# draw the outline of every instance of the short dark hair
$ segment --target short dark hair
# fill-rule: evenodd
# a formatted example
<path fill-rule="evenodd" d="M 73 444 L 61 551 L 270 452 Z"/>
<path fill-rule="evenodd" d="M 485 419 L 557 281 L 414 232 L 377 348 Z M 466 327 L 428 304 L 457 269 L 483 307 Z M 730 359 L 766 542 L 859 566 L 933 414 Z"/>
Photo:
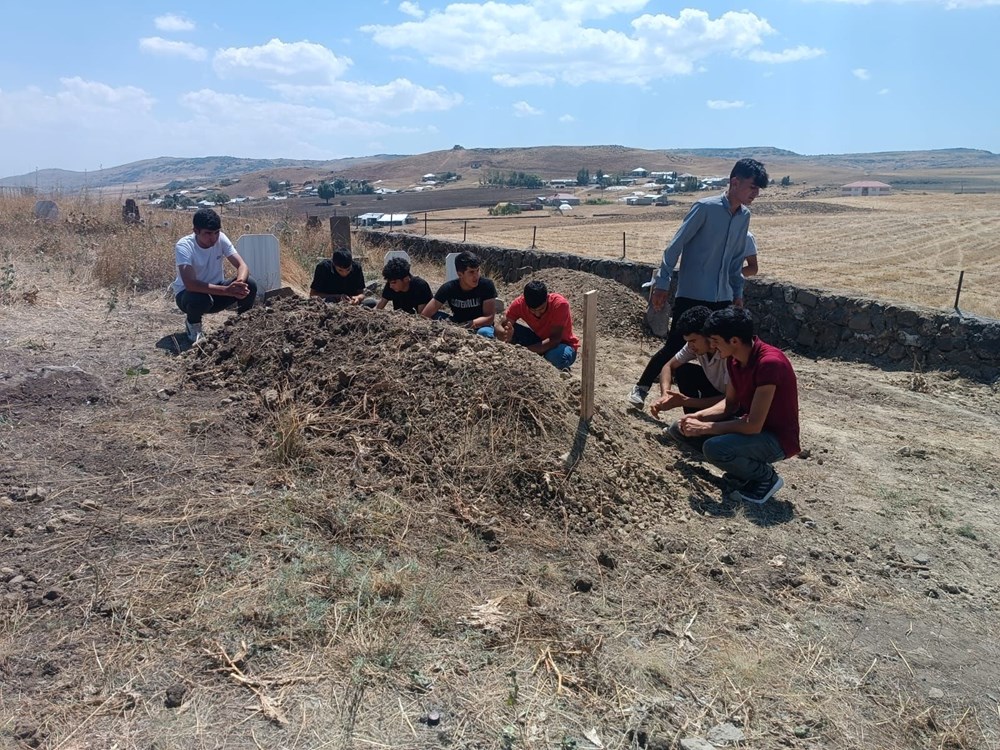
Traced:
<path fill-rule="evenodd" d="M 546 303 L 548 296 L 548 291 L 546 285 L 541 280 L 532 280 L 524 288 L 523 295 L 526 303 L 529 308 L 537 308 Z"/>
<path fill-rule="evenodd" d="M 705 336 L 717 335 L 727 341 L 735 337 L 739 339 L 746 344 L 752 344 L 754 335 L 754 324 L 752 316 L 748 310 L 731 306 L 711 313 L 704 325 L 702 332 Z"/>
<path fill-rule="evenodd" d="M 469 251 L 461 251 L 455 259 L 455 268 L 457 272 L 463 272 L 471 268 L 476 268 L 480 267 L 481 263 L 480 259 L 473 253 Z"/>
<path fill-rule="evenodd" d="M 343 248 L 338 248 L 332 252 L 332 262 L 334 267 L 341 268 L 348 268 L 352 267 L 353 261 L 353 257 L 350 250 Z"/>
<path fill-rule="evenodd" d="M 686 310 L 678 317 L 676 328 L 678 334 L 682 336 L 686 336 L 694 334 L 704 335 L 703 331 L 705 324 L 712 312 L 707 306 L 701 305 L 697 305 Z"/>
<path fill-rule="evenodd" d="M 214 210 L 210 208 L 202 208 L 193 213 L 193 228 L 198 231 L 205 229 L 212 231 L 221 230 L 222 223 L 219 214 Z"/>
<path fill-rule="evenodd" d="M 731 172 L 730 179 L 735 178 L 752 178 L 756 186 L 762 189 L 767 187 L 769 180 L 768 174 L 764 166 L 760 161 L 750 158 L 743 158 L 736 162 Z"/>
<path fill-rule="evenodd" d="M 411 270 L 409 262 L 405 258 L 399 257 L 393 257 L 386 262 L 383 269 L 382 274 L 386 281 L 401 280 L 411 275 Z"/>

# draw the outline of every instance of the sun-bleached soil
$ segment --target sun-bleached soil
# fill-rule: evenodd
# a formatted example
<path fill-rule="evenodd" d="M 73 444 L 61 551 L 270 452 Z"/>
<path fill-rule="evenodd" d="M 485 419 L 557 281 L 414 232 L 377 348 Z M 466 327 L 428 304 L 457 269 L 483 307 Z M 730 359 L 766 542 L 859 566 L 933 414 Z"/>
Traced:
<path fill-rule="evenodd" d="M 779 466 L 787 487 L 759 510 L 723 498 L 717 472 L 660 438 L 663 423 L 626 407 L 624 398 L 656 343 L 641 334 L 641 298 L 580 274 L 550 271 L 545 281 L 570 299 L 578 322 L 583 291 L 598 287 L 602 314 L 597 359 L 597 414 L 587 430 L 578 422 L 579 364 L 568 379 L 528 352 L 428 321 L 292 298 L 207 320 L 207 343 L 191 349 L 182 340 L 183 318 L 161 293 L 136 294 L 111 303 L 93 284 L 54 284 L 0 309 L 0 745 L 45 748 L 328 747 L 673 748 L 694 739 L 753 748 L 1000 748 L 998 519 L 1000 419 L 997 386 L 792 356 L 799 378 L 804 454 Z"/>

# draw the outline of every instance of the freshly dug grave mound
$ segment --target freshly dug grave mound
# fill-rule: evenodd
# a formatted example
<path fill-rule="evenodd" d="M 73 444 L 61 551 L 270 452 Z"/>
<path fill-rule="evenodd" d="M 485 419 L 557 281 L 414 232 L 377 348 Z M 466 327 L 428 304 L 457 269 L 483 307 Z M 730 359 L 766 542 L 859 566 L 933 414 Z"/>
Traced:
<path fill-rule="evenodd" d="M 187 379 L 195 387 L 222 388 L 236 394 L 234 406 L 258 423 L 261 412 L 271 416 L 261 437 L 274 452 L 275 458 L 305 470 L 338 470 L 345 496 L 382 492 L 414 498 L 429 506 L 442 505 L 478 529 L 496 515 L 523 521 L 542 514 L 574 527 L 630 523 L 641 504 L 650 517 L 660 517 L 672 507 L 672 486 L 682 480 L 644 463 L 621 413 L 600 414 L 592 423 L 581 460 L 570 468 L 565 459 L 578 437 L 579 380 L 562 375 L 539 356 L 519 347 L 481 338 L 455 326 L 399 313 L 378 312 L 294 297 L 231 319 L 187 361 Z"/>
<path fill-rule="evenodd" d="M 537 280 L 545 283 L 549 291 L 561 294 L 569 300 L 574 322 L 574 332 L 582 338 L 584 307 L 584 296 L 587 291 L 596 290 L 598 294 L 597 309 L 597 335 L 603 337 L 628 338 L 636 339 L 649 335 L 644 323 L 644 317 L 647 305 L 646 299 L 617 282 L 580 271 L 558 268 L 547 268 L 522 277 L 518 282 L 506 285 L 498 292 L 508 303 L 521 294 L 528 281 Z"/>

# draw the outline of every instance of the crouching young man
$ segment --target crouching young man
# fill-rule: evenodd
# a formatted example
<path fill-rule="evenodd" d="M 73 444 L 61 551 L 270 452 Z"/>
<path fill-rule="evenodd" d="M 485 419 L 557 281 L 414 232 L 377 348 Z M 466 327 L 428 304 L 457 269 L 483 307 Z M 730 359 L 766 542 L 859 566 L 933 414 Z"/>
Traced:
<path fill-rule="evenodd" d="M 754 335 L 753 319 L 747 310 L 732 307 L 711 313 L 703 330 L 720 355 L 728 358 L 727 366 L 729 379 L 725 399 L 708 408 L 683 417 L 668 428 L 670 437 L 699 449 L 707 460 L 725 472 L 724 480 L 747 502 L 763 505 L 785 484 L 772 465 L 778 461 L 794 456 L 800 451 L 797 386 L 796 377 L 790 362 L 781 350 L 762 341 Z"/>
<path fill-rule="evenodd" d="M 652 405 L 651 412 L 654 416 L 673 408 L 682 407 L 685 413 L 692 413 L 708 408 L 723 400 L 728 381 L 727 359 L 718 352 L 703 330 L 712 311 L 707 306 L 695 306 L 684 311 L 679 317 L 676 326 L 685 343 L 663 368 L 660 375 L 661 398 Z"/>
<path fill-rule="evenodd" d="M 420 312 L 425 318 L 449 320 L 480 335 L 491 339 L 495 337 L 494 324 L 496 305 L 496 288 L 492 280 L 481 276 L 480 259 L 474 254 L 468 251 L 462 251 L 455 260 L 455 267 L 458 278 L 445 282 Z M 447 303 L 452 311 L 451 317 L 442 312 L 442 308 Z"/>
<path fill-rule="evenodd" d="M 221 218 L 213 209 L 203 208 L 193 214 L 193 233 L 182 238 L 175 244 L 175 260 L 178 272 L 172 287 L 178 308 L 186 314 L 186 334 L 191 343 L 198 343 L 202 337 L 202 315 L 218 313 L 236 303 L 238 313 L 244 313 L 253 306 L 257 291 L 257 284 L 250 276 L 250 270 L 229 239 L 221 230 Z M 223 257 L 236 269 L 236 277 L 226 282 L 224 278 Z"/>
<path fill-rule="evenodd" d="M 580 343 L 573 331 L 570 306 L 565 297 L 556 293 L 549 293 L 543 281 L 530 281 L 524 288 L 523 294 L 515 299 L 506 310 L 497 327 L 497 331 L 504 341 L 521 345 L 540 355 L 560 370 L 568 369 L 575 362 Z M 517 325 L 520 319 L 526 325 Z"/>

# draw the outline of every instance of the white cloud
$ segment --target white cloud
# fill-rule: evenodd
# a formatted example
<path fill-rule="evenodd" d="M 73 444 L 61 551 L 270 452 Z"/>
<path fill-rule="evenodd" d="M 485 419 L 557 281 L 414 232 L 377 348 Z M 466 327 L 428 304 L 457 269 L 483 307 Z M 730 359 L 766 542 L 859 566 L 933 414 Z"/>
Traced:
<path fill-rule="evenodd" d="M 430 63 L 456 71 L 487 73 L 501 86 L 547 85 L 557 80 L 575 85 L 591 82 L 617 82 L 644 86 L 658 79 L 695 73 L 708 59 L 737 57 L 769 62 L 792 62 L 820 55 L 824 52 L 803 45 L 773 54 L 762 49 L 766 37 L 777 33 L 766 20 L 749 11 L 727 12 L 713 19 L 705 10 L 683 9 L 675 16 L 647 13 L 632 19 L 626 31 L 584 24 L 584 20 L 640 10 L 648 0 L 534 0 L 524 3 L 452 3 L 422 19 L 393 25 L 375 24 L 361 27 L 378 45 L 395 50 L 409 49 L 425 56 Z"/>
<path fill-rule="evenodd" d="M 514 114 L 519 117 L 539 116 L 543 114 L 543 111 L 531 106 L 527 101 L 519 101 L 513 104 Z"/>
<path fill-rule="evenodd" d="M 706 103 L 707 107 L 714 110 L 718 110 L 741 109 L 747 106 L 745 102 L 741 100 L 708 100 Z"/>
<path fill-rule="evenodd" d="M 213 61 L 214 68 L 221 77 L 241 75 L 258 78 L 267 81 L 300 77 L 314 79 L 318 83 L 333 82 L 353 64 L 348 57 L 339 57 L 323 45 L 304 41 L 287 43 L 275 38 L 263 45 L 254 47 L 225 48 L 217 51 Z"/>
<path fill-rule="evenodd" d="M 566 123 L 571 123 L 576 122 L 576 118 L 569 114 L 564 114 L 558 118 L 559 122 Z"/>
<path fill-rule="evenodd" d="M 870 72 L 864 68 L 857 68 L 851 71 L 853 75 L 860 80 L 865 81 L 869 80 L 871 76 Z"/>
<path fill-rule="evenodd" d="M 376 85 L 345 81 L 337 81 L 321 86 L 297 86 L 282 84 L 273 85 L 273 89 L 289 99 L 299 102 L 303 101 L 325 99 L 336 100 L 338 109 L 364 115 L 395 115 L 429 111 L 444 111 L 458 106 L 463 100 L 462 95 L 439 89 L 430 89 L 417 85 L 406 79 L 397 79 L 383 85 Z"/>
<path fill-rule="evenodd" d="M 878 94 L 883 96 L 889 94 L 891 89 L 887 88 L 883 88 L 878 91 Z"/>
<path fill-rule="evenodd" d="M 884 2 L 901 5 L 906 4 L 912 4 L 933 5 L 945 8 L 947 10 L 959 10 L 995 6 L 1000 6 L 1000 0 L 806 0 L 810 2 L 832 2 L 845 4 L 864 5 L 875 4 L 879 2 Z"/>
<path fill-rule="evenodd" d="M 419 19 L 424 17 L 425 15 L 424 11 L 419 7 L 418 3 L 406 1 L 400 3 L 399 8 L 398 6 L 399 11 L 406 15 Z"/>
<path fill-rule="evenodd" d="M 813 48 L 803 45 L 794 48 L 790 48 L 780 52 L 770 52 L 762 50 L 751 50 L 747 55 L 747 59 L 756 62 L 772 64 L 779 64 L 802 61 L 815 58 L 826 54 L 825 50 L 817 48 Z"/>
<path fill-rule="evenodd" d="M 493 82 L 502 87 L 516 87 L 528 85 L 550 86 L 556 83 L 556 79 L 552 76 L 532 71 L 516 75 L 504 74 L 497 74 L 492 77 Z"/>
<path fill-rule="evenodd" d="M 141 51 L 151 54 L 170 57 L 180 57 L 195 61 L 204 61 L 207 57 L 207 50 L 190 43 L 164 39 L 160 37 L 147 37 L 140 39 L 139 46 Z"/>
<path fill-rule="evenodd" d="M 195 23 L 184 17 L 169 13 L 154 18 L 154 24 L 158 30 L 168 32 L 178 32 L 191 31 L 195 29 Z"/>

